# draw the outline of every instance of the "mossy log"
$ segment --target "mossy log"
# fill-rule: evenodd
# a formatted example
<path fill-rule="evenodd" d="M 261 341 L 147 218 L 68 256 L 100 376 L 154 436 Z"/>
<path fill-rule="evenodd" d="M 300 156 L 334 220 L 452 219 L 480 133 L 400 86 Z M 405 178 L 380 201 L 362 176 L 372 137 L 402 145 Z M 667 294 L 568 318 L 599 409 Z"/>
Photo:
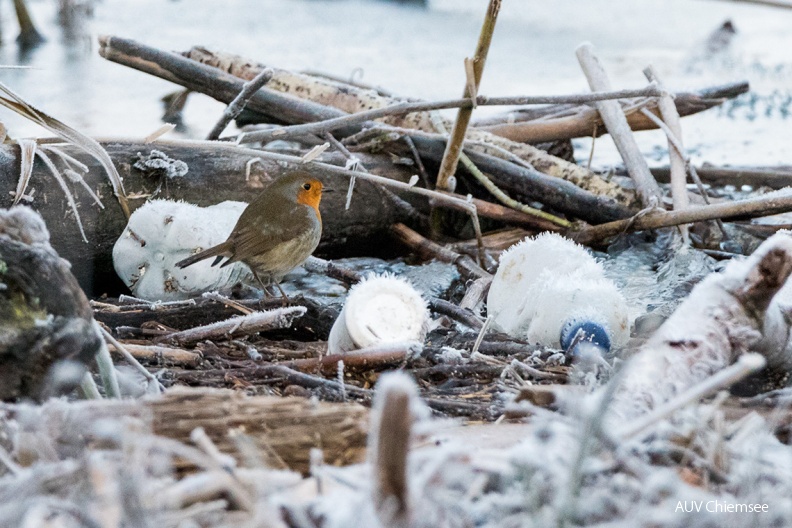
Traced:
<path fill-rule="evenodd" d="M 94 328 L 91 309 L 86 297 L 69 269 L 69 264 L 58 256 L 49 244 L 48 234 L 40 217 L 26 207 L 16 207 L 10 210 L 0 210 L 0 400 L 23 398 L 41 399 L 72 390 L 80 381 L 83 372 L 79 368 L 69 373 L 75 375 L 53 375 L 52 367 L 62 360 L 72 361 L 79 365 L 85 365 L 92 361 L 100 345 L 100 339 Z"/>

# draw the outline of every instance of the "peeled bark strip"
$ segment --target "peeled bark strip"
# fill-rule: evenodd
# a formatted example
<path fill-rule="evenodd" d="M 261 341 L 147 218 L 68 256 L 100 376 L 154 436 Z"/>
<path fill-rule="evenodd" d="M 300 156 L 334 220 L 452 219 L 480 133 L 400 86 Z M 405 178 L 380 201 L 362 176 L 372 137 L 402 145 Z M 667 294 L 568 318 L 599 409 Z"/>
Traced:
<path fill-rule="evenodd" d="M 274 75 L 267 85 L 269 89 L 335 108 L 350 114 L 372 109 L 390 106 L 404 101 L 405 99 L 380 95 L 373 89 L 362 88 L 323 77 L 299 73 L 272 67 Z M 251 59 L 219 51 L 212 51 L 200 46 L 196 46 L 181 55 L 200 63 L 214 67 L 241 79 L 250 80 L 268 67 Z M 435 132 L 428 113 L 423 112 L 397 116 L 388 116 L 377 120 L 396 127 L 413 128 L 427 132 Z"/>
<path fill-rule="evenodd" d="M 760 340 L 766 312 L 773 297 L 784 284 L 792 271 L 792 237 L 779 233 L 764 242 L 748 260 L 732 261 L 722 274 L 712 274 L 694 288 L 690 295 L 649 340 L 626 368 L 628 369 L 615 397 L 611 408 L 619 418 L 628 419 L 653 409 L 732 363 L 742 354 L 755 349 Z"/>

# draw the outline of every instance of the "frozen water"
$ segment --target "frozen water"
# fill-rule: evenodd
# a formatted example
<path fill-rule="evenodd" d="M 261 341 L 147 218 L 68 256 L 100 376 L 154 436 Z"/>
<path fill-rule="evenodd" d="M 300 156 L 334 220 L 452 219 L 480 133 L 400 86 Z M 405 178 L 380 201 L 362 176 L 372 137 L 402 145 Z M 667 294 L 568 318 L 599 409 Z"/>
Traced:
<path fill-rule="evenodd" d="M 664 317 L 668 316 L 687 295 L 694 285 L 716 269 L 716 261 L 700 251 L 686 251 L 670 250 L 679 243 L 673 235 L 666 234 L 654 242 L 641 241 L 641 235 L 636 235 L 622 239 L 611 247 L 609 257 L 603 261 L 606 276 L 615 282 L 627 301 L 631 320 L 648 312 L 656 311 Z"/>

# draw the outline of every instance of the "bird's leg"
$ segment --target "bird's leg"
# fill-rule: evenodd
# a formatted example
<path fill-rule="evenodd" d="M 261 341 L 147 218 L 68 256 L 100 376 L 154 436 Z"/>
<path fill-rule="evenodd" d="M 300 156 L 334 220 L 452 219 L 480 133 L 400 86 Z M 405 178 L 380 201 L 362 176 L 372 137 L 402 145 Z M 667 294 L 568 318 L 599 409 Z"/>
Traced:
<path fill-rule="evenodd" d="M 280 286 L 278 282 L 273 279 L 270 279 L 270 284 L 266 285 L 258 274 L 255 270 L 251 268 L 252 273 L 261 286 L 263 291 L 266 296 L 274 296 L 274 294 L 269 288 L 273 284 L 277 287 L 282 297 L 282 303 L 284 307 L 290 300 Z"/>
<path fill-rule="evenodd" d="M 274 283 L 278 290 L 279 290 L 282 297 L 282 304 L 285 306 L 290 300 L 288 296 L 285 293 L 279 284 L 276 280 L 272 279 L 272 283 Z"/>
<path fill-rule="evenodd" d="M 269 292 L 268 285 L 264 283 L 264 282 L 255 270 L 256 269 L 250 268 L 256 280 L 258 281 L 265 296 L 271 296 L 273 292 Z"/>

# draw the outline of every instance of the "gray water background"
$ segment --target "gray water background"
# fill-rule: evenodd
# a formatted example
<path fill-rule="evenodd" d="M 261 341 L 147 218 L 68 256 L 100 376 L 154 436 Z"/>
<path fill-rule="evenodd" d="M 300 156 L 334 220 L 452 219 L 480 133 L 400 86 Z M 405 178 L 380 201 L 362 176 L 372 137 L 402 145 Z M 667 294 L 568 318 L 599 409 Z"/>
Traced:
<path fill-rule="evenodd" d="M 67 30 L 58 24 L 56 0 L 29 0 L 34 18 L 49 41 L 33 51 L 21 52 L 14 41 L 17 30 L 10 0 L 0 2 L 2 37 L 0 63 L 32 66 L 31 70 L 0 70 L 0 80 L 44 110 L 87 133 L 102 137 L 141 137 L 158 128 L 162 111 L 160 97 L 178 88 L 172 84 L 106 61 L 97 55 L 96 35 L 107 34 L 136 39 L 153 46 L 180 51 L 195 45 L 237 53 L 271 65 L 298 70 L 317 70 L 381 86 L 399 95 L 428 99 L 445 99 L 460 96 L 464 82 L 463 59 L 473 53 L 487 0 L 431 0 L 425 9 L 376 0 L 177 0 L 105 0 L 94 3 L 94 17 Z M 739 165 L 792 164 L 792 149 L 788 148 L 790 125 L 787 115 L 792 79 L 792 11 L 713 0 L 562 0 L 550 2 L 504 0 L 480 92 L 491 96 L 571 93 L 588 90 L 573 53 L 577 44 L 591 40 L 610 74 L 614 88 L 638 87 L 646 83 L 640 71 L 651 62 L 672 89 L 688 89 L 744 79 L 751 81 L 754 93 L 727 111 L 712 111 L 684 120 L 685 139 L 695 161 Z M 221 104 L 199 95 L 190 99 L 185 115 L 186 137 L 203 137 L 222 110 Z M 729 50 L 714 58 L 698 60 L 708 34 L 729 18 L 739 30 Z M 666 142 L 659 132 L 640 133 L 639 143 L 654 165 L 666 163 Z M 14 137 L 40 136 L 48 133 L 0 108 L 0 118 Z M 619 161 L 608 137 L 597 141 L 594 164 L 604 168 Z M 586 159 L 591 141 L 576 140 L 578 158 Z"/>

